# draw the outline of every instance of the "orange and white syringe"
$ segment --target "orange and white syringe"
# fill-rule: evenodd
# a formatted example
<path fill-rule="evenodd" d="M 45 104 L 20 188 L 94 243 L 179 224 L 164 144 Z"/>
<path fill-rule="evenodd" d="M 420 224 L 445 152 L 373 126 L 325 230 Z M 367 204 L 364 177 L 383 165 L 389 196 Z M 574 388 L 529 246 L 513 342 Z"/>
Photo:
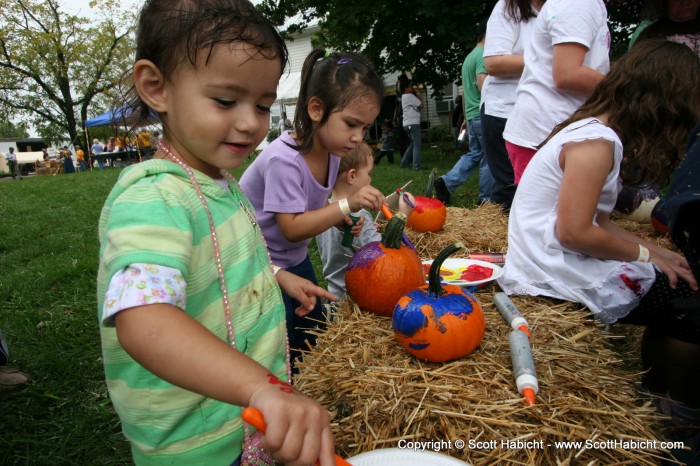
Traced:
<path fill-rule="evenodd" d="M 535 397 L 539 390 L 538 382 L 533 358 L 529 340 L 527 336 L 520 330 L 512 330 L 509 335 L 509 341 L 512 364 L 517 388 L 519 392 L 525 397 L 527 405 L 535 405 Z"/>

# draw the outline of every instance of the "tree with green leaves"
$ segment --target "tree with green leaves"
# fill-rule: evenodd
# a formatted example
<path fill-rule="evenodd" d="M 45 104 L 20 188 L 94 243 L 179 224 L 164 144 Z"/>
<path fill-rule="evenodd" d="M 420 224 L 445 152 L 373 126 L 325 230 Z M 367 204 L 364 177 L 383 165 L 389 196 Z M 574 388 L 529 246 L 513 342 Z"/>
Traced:
<path fill-rule="evenodd" d="M 83 134 L 82 127 L 89 114 L 94 115 L 113 107 L 121 79 L 130 64 L 134 41 L 132 32 L 134 14 L 121 9 L 118 0 L 92 0 L 89 5 L 97 14 L 97 18 L 91 19 L 66 13 L 63 9 L 60 0 L 0 0 L 0 105 L 10 110 L 17 119 L 14 124 L 31 123 L 38 133 L 48 141 L 56 142 L 68 139 L 76 143 Z"/>
<path fill-rule="evenodd" d="M 311 39 L 314 46 L 359 52 L 371 60 L 380 73 L 408 71 L 415 82 L 429 85 L 438 93 L 449 83 L 459 79 L 462 62 L 476 42 L 475 27 L 479 20 L 486 16 L 489 2 L 481 0 L 437 0 L 433 1 L 417 0 L 384 1 L 370 0 L 355 0 L 347 2 L 339 2 L 335 0 L 265 0 L 258 7 L 278 25 L 285 24 L 285 33 L 291 36 L 311 23 L 318 22 L 320 29 Z"/>
<path fill-rule="evenodd" d="M 0 105 L 0 138 L 26 138 L 30 135 L 27 130 L 27 125 L 22 123 L 13 123 L 12 112 L 5 109 Z"/>
<path fill-rule="evenodd" d="M 284 33 L 291 38 L 310 24 L 318 23 L 320 30 L 311 37 L 314 46 L 359 52 L 371 60 L 381 73 L 409 71 L 414 81 L 430 86 L 434 93 L 440 93 L 446 84 L 458 81 L 463 60 L 476 43 L 476 25 L 490 13 L 497 0 L 394 0 L 353 0 L 345 3 L 334 0 L 264 0 L 258 7 L 279 26 L 284 25 Z M 631 9 L 642 0 L 612 0 L 608 8 L 611 13 L 611 28 L 614 40 L 626 40 L 630 29 L 627 25 L 634 23 L 637 19 Z"/>

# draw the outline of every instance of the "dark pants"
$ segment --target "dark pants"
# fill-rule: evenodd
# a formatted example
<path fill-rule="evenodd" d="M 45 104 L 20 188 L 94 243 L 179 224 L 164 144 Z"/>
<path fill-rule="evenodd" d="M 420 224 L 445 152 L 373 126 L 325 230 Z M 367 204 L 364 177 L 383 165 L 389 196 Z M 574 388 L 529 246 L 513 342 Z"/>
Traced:
<path fill-rule="evenodd" d="M 319 328 L 325 328 L 326 324 L 326 318 L 323 313 L 323 309 L 320 298 L 317 298 L 316 306 L 310 313 L 303 317 L 296 316 L 295 310 L 300 304 L 298 301 L 293 299 L 283 291 L 282 295 L 286 311 L 287 333 L 289 341 L 290 351 L 290 358 L 294 372 L 297 372 L 294 366 L 295 360 L 300 357 L 303 351 L 309 348 L 307 341 L 311 346 L 315 345 L 316 337 L 306 331 L 310 329 Z M 289 272 L 306 279 L 317 285 L 318 284 L 311 261 L 308 255 L 299 265 L 284 269 Z"/>
<path fill-rule="evenodd" d="M 17 178 L 22 179 L 21 167 L 20 166 L 18 162 L 13 160 L 7 160 L 8 168 L 11 175 L 13 179 Z"/>
<path fill-rule="evenodd" d="M 394 163 L 394 154 L 395 150 L 391 149 L 393 150 L 381 150 L 378 154 L 374 156 L 374 164 L 377 165 L 379 164 L 382 158 L 386 155 L 387 158 L 389 163 L 392 164 Z"/>
<path fill-rule="evenodd" d="M 407 134 L 401 125 L 401 121 L 399 119 L 399 123 L 395 130 L 397 135 L 399 155 L 403 155 L 405 153 L 409 145 L 409 138 Z"/>
<path fill-rule="evenodd" d="M 508 154 L 502 134 L 507 120 L 503 118 L 496 117 L 485 114 L 485 105 L 482 105 L 480 113 L 483 139 L 483 150 L 491 173 L 494 181 L 491 193 L 491 202 L 501 205 L 504 210 L 509 211 L 515 194 L 516 187 L 514 184 L 514 172 Z"/>

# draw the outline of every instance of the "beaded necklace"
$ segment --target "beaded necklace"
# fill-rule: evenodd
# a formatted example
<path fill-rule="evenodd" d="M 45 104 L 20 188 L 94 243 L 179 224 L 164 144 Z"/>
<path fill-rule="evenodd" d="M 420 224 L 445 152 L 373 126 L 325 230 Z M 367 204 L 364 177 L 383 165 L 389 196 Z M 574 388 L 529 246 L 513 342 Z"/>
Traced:
<path fill-rule="evenodd" d="M 206 198 L 191 168 L 167 149 L 160 139 L 157 144 L 170 160 L 179 165 L 187 174 L 206 213 L 209 224 L 214 252 L 215 261 L 222 294 L 226 326 L 231 347 L 237 349 L 232 320 L 232 316 L 220 248 L 213 218 Z M 244 420 L 244 440 L 241 459 L 241 466 L 267 466 L 276 464 L 275 460 L 261 447 L 262 434 L 256 431 L 252 436 L 247 424 Z M 253 228 L 258 227 L 254 216 L 248 210 L 240 195 L 237 181 L 233 175 L 222 169 L 221 174 L 226 178 L 232 181 L 237 188 L 231 193 L 238 198 L 238 203 L 250 221 Z M 291 385 L 291 371 L 289 345 L 287 340 L 286 345 L 286 352 L 287 382 Z"/>

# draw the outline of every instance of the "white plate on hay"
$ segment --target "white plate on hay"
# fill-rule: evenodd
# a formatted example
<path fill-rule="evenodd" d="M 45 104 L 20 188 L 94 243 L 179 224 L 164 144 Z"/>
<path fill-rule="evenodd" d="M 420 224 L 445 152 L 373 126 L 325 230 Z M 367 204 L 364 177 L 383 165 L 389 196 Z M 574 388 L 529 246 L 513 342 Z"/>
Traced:
<path fill-rule="evenodd" d="M 465 287 L 476 286 L 490 282 L 500 277 L 503 273 L 503 269 L 499 266 L 495 264 L 483 261 L 463 258 L 448 258 L 443 263 L 441 267 L 440 273 L 443 283 Z M 471 272 L 476 272 L 476 275 L 480 275 L 481 268 L 486 268 L 492 271 L 490 276 L 479 279 L 472 278 L 470 279 L 465 279 L 465 275 L 470 273 L 467 269 L 471 266 L 476 266 L 479 268 L 473 268 Z M 426 278 L 430 265 L 433 261 L 422 261 L 426 274 Z"/>
<path fill-rule="evenodd" d="M 469 464 L 464 462 L 439 453 L 427 451 L 415 451 L 408 449 L 388 448 L 362 453 L 346 460 L 354 466 L 448 466 L 469 466 Z"/>

